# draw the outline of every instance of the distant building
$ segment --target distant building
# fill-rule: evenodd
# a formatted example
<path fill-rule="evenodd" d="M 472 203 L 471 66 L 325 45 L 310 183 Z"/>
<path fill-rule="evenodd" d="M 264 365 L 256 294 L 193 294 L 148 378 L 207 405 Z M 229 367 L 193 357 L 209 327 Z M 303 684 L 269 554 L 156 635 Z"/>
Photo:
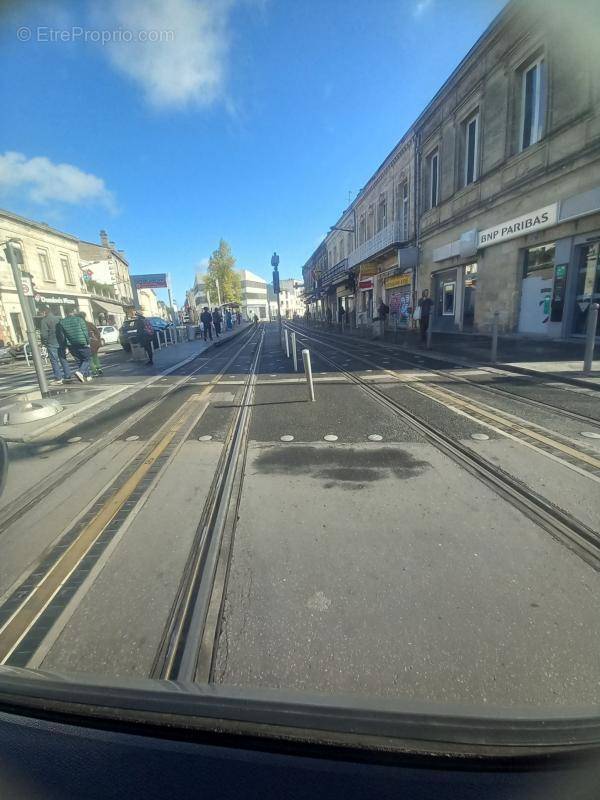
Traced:
<path fill-rule="evenodd" d="M 296 279 L 280 279 L 280 292 L 279 299 L 282 318 L 292 318 L 296 315 L 301 316 L 305 313 L 304 294 L 304 284 L 300 281 Z M 277 297 L 273 290 L 273 285 L 271 282 L 268 286 L 268 296 L 270 316 L 273 320 L 277 318 Z"/>
<path fill-rule="evenodd" d="M 95 321 L 101 324 L 121 324 L 126 315 L 126 310 L 133 307 L 132 290 L 128 263 L 123 250 L 117 250 L 114 242 L 109 240 L 107 232 L 103 230 L 100 233 L 100 245 L 80 240 L 78 243 L 79 257 L 84 279 L 91 296 L 91 301 Z"/>
<path fill-rule="evenodd" d="M 252 318 L 255 313 L 260 320 L 269 320 L 269 307 L 268 300 L 267 283 L 264 279 L 248 270 L 239 270 L 241 280 L 242 294 L 242 314 L 247 318 Z"/>
<path fill-rule="evenodd" d="M 41 318 L 41 307 L 47 304 L 57 316 L 64 316 L 66 308 L 73 307 L 86 313 L 89 319 L 93 318 L 91 296 L 86 287 L 79 264 L 78 239 L 74 236 L 54 229 L 46 224 L 27 219 L 7 211 L 0 210 L 0 241 L 15 239 L 19 243 L 24 263 L 21 267 L 29 293 L 32 313 L 37 323 Z M 5 259 L 4 250 L 0 247 L 0 341 L 18 343 L 26 340 L 26 331 L 20 303 L 17 294 L 10 265 Z"/>
<path fill-rule="evenodd" d="M 160 312 L 159 302 L 153 289 L 149 288 L 142 288 L 137 290 L 140 307 L 141 311 L 145 316 L 156 317 L 162 316 Z"/>

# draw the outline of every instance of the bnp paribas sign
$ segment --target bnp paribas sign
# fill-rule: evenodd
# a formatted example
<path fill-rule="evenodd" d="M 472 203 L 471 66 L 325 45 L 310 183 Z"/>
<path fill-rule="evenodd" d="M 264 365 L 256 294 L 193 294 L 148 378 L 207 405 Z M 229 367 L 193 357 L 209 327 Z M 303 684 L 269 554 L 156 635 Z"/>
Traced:
<path fill-rule="evenodd" d="M 537 210 L 507 221 L 479 232 L 478 239 L 478 247 L 482 248 L 549 227 L 556 224 L 558 211 L 558 203 L 554 203 Z"/>

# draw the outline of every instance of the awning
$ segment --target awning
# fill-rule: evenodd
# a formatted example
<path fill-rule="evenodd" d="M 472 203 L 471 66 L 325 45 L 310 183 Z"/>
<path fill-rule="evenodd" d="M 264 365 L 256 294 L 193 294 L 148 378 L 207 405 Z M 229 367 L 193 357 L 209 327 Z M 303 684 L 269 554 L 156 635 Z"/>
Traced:
<path fill-rule="evenodd" d="M 109 301 L 102 300 L 98 300 L 94 298 L 89 298 L 92 303 L 98 306 L 107 313 L 112 315 L 117 314 L 123 314 L 124 312 L 122 305 L 116 302 L 112 303 Z"/>

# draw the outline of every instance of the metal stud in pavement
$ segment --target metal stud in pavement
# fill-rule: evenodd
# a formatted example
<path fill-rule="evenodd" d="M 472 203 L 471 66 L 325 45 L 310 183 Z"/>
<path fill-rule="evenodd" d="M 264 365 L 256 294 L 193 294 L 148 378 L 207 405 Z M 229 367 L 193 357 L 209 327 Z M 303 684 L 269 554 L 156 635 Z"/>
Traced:
<path fill-rule="evenodd" d="M 213 437 L 211 436 L 213 435 L 203 435 L 199 437 L 198 436 L 198 441 L 202 441 L 204 442 L 211 441 Z"/>
<path fill-rule="evenodd" d="M 126 437 L 125 441 L 131 442 L 132 441 L 136 441 L 140 439 L 139 435 L 133 435 Z"/>
<path fill-rule="evenodd" d="M 294 440 L 294 436 L 292 435 L 282 435 L 280 438 L 281 441 L 286 442 L 290 442 Z"/>
<path fill-rule="evenodd" d="M 333 434 L 326 434 L 323 438 L 324 440 L 329 442 L 333 442 L 338 440 L 338 436 Z"/>
<path fill-rule="evenodd" d="M 378 441 L 383 441 L 383 436 L 378 434 L 371 434 L 367 437 L 369 441 L 379 442 Z"/>
<path fill-rule="evenodd" d="M 485 440 L 489 440 L 490 437 L 486 434 L 482 433 L 473 433 L 475 434 L 471 434 L 471 438 L 475 440 L 479 440 L 483 441 Z"/>
<path fill-rule="evenodd" d="M 76 443 L 82 441 L 82 437 L 80 436 L 75 436 L 68 439 L 68 443 Z"/>
<path fill-rule="evenodd" d="M 592 431 L 582 431 L 581 435 L 587 438 L 598 439 L 600 439 L 600 433 Z"/>

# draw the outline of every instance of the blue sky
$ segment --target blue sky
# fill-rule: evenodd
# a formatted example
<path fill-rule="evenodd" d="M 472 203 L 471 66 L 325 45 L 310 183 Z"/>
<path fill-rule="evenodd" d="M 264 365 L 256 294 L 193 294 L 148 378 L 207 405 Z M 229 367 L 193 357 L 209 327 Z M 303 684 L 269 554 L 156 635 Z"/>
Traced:
<path fill-rule="evenodd" d="M 504 0 L 150 0 L 51 2 L 7 4 L 0 13 L 0 95 L 5 100 L 0 146 L 0 206 L 95 242 L 102 227 L 127 254 L 134 273 L 170 271 L 178 302 L 221 236 L 230 243 L 238 265 L 269 278 L 271 252 L 278 250 L 282 277 L 301 277 L 301 266 L 348 202 L 349 192 L 354 196 L 504 4 Z M 139 41 L 143 36 L 167 39 L 161 42 Z"/>

